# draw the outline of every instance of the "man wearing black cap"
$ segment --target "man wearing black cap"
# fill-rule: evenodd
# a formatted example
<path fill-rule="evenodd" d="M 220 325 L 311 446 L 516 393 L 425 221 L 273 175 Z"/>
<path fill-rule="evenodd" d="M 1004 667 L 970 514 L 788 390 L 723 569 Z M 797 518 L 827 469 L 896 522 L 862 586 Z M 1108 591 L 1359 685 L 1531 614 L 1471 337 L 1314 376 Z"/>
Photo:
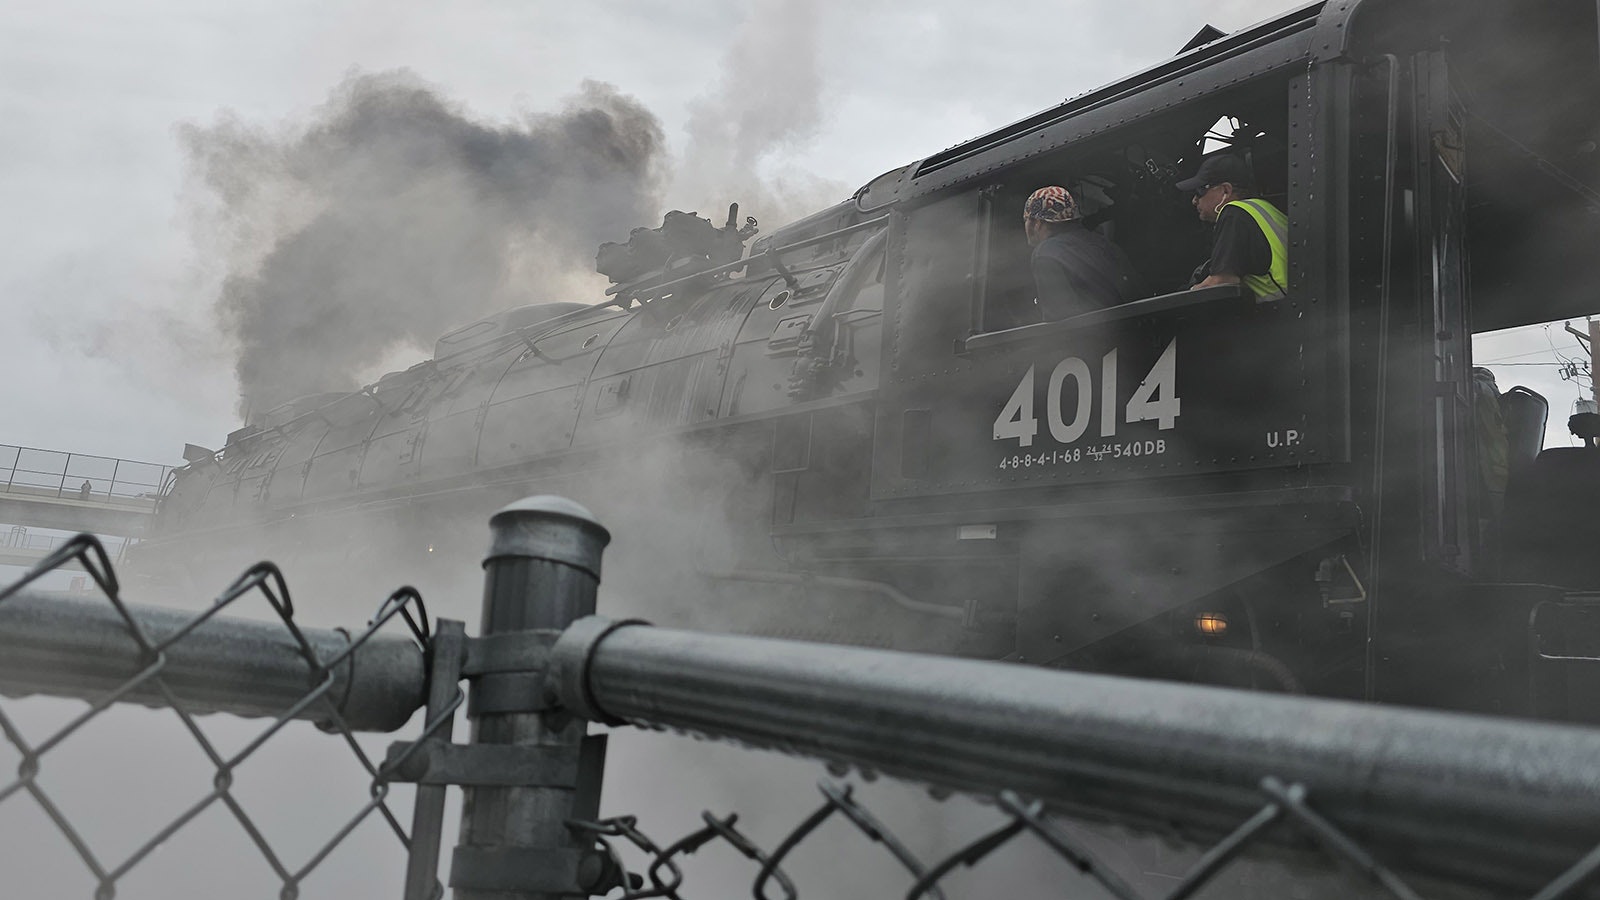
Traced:
<path fill-rule="evenodd" d="M 1194 204 L 1202 221 L 1216 223 L 1211 259 L 1197 271 L 1193 289 L 1240 283 L 1263 301 L 1283 298 L 1288 284 L 1287 217 L 1271 203 L 1259 197 L 1250 165 L 1232 153 L 1219 153 L 1205 159 L 1194 177 L 1177 183 L 1177 189 L 1192 193 Z"/>

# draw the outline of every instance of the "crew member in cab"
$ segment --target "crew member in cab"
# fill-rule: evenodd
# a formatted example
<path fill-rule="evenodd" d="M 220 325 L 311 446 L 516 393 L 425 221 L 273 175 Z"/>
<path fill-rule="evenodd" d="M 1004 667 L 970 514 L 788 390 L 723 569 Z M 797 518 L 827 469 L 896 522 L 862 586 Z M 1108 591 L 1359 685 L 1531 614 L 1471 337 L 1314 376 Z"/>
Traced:
<path fill-rule="evenodd" d="M 1031 269 L 1035 281 L 1037 302 L 1043 321 L 1054 321 L 1149 296 L 1126 254 L 1109 239 L 1084 225 L 1076 199 L 1062 186 L 1046 186 L 1031 193 L 1024 206 L 1024 226 L 1028 242 L 1032 246 Z"/>
<path fill-rule="evenodd" d="M 1193 289 L 1240 283 L 1262 300 L 1279 299 L 1285 295 L 1288 281 L 1287 216 L 1259 195 L 1253 173 L 1247 161 L 1229 152 L 1206 157 L 1195 176 L 1177 183 L 1178 190 L 1191 193 L 1201 221 L 1216 223 L 1211 258 L 1195 271 Z"/>

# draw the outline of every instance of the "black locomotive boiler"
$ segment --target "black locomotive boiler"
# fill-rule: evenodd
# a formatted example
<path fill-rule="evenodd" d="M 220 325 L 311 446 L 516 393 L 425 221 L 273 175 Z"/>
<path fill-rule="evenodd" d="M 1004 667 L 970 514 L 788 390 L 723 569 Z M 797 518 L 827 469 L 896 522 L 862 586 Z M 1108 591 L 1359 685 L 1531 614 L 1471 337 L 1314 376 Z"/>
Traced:
<path fill-rule="evenodd" d="M 1600 449 L 1543 447 L 1544 401 L 1526 389 L 1484 399 L 1472 378 L 1472 333 L 1595 311 L 1600 220 L 1600 31 L 1593 2 L 1328 0 L 1233 34 L 1204 33 L 1172 60 L 871 180 L 849 200 L 745 244 L 751 229 L 682 215 L 602 251 L 599 266 L 617 281 L 604 303 L 540 303 L 470 324 L 439 339 L 432 359 L 354 393 L 306 398 L 264 413 L 174 475 L 141 558 L 145 566 L 235 564 L 241 553 L 328 556 L 346 573 L 377 559 L 471 558 L 485 511 L 522 494 L 559 491 L 591 505 L 629 540 L 616 552 L 697 584 L 673 594 L 691 615 L 697 597 L 718 598 L 709 624 L 1136 675 L 1543 716 L 1594 716 L 1587 676 L 1600 649 L 1595 622 Z M 1177 183 L 1217 148 L 1249 157 L 1267 198 L 1289 214 L 1290 283 L 1285 297 L 1264 302 L 1236 287 L 1184 289 L 1209 240 Z M 1047 183 L 1071 187 L 1092 225 L 1125 249 L 1159 295 L 1064 321 L 1035 321 L 1020 210 L 1028 192 Z M 1506 449 L 1512 471 L 1503 499 L 1486 462 L 1486 439 Z M 728 526 L 708 550 L 699 532 L 711 518 Z M 658 542 L 687 546 L 663 559 L 644 549 Z"/>

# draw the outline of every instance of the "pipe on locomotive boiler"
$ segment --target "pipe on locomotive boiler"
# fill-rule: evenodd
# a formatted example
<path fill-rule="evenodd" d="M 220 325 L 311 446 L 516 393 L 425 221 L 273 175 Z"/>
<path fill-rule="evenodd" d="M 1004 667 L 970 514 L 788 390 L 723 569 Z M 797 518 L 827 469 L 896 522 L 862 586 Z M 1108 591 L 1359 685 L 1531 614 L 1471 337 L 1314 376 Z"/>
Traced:
<path fill-rule="evenodd" d="M 0 604 L 0 693 L 9 696 L 48 695 L 96 702 L 130 683 L 151 664 L 130 634 L 127 623 L 109 602 L 53 597 L 25 589 Z M 288 630 L 279 622 L 215 616 L 164 650 L 159 678 L 189 712 L 224 712 L 247 717 L 276 717 L 293 707 L 312 690 L 311 669 Z M 423 653 L 410 638 L 398 635 L 374 634 L 331 671 L 333 682 L 326 695 L 349 727 L 359 731 L 391 731 L 402 726 L 426 699 L 426 680 Z M 130 614 L 154 646 L 189 625 L 196 614 L 127 604 Z M 343 630 L 300 629 L 319 660 L 331 660 L 349 647 L 353 637 Z M 150 706 L 169 704 L 155 680 L 144 680 L 118 699 Z M 296 717 L 320 722 L 328 719 L 327 703 L 313 702 Z"/>
<path fill-rule="evenodd" d="M 853 298 L 874 270 L 875 258 L 887 241 L 888 230 L 884 229 L 874 234 L 865 241 L 843 269 L 816 312 L 806 324 L 805 333 L 815 339 L 826 327 L 830 332 L 821 347 L 830 354 L 837 343 L 839 326 L 835 317 L 840 303 L 846 297 Z"/>
<path fill-rule="evenodd" d="M 1094 819 L 1217 840 L 1267 805 L 1264 778 L 1304 787 L 1308 804 L 1390 865 L 1466 883 L 1496 883 L 1521 889 L 1542 885 L 1600 844 L 1600 730 L 1047 670 L 997 663 L 654 628 L 593 617 L 574 623 L 553 648 L 551 685 L 567 708 L 594 721 L 663 727 L 850 765 L 944 788 L 991 795 L 1006 789 Z"/>
<path fill-rule="evenodd" d="M 767 260 L 776 261 L 781 254 L 827 242 L 863 230 L 888 224 L 889 215 L 884 215 L 829 232 L 800 240 L 778 247 L 773 247 L 729 263 L 697 272 L 666 282 L 648 286 L 653 290 L 660 290 L 682 284 L 697 279 L 733 271 L 755 263 Z M 605 289 L 606 295 L 618 295 L 598 306 L 617 305 L 628 301 L 627 295 L 620 293 L 631 287 L 631 284 L 618 284 Z M 579 310 L 566 315 L 575 316 L 588 311 Z M 551 324 L 559 320 L 541 324 Z"/>

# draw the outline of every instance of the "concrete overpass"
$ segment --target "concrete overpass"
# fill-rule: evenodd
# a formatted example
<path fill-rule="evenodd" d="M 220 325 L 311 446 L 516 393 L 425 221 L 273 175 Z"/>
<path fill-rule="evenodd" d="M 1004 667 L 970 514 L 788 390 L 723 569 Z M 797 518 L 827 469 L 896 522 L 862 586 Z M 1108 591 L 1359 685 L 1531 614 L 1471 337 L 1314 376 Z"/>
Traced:
<path fill-rule="evenodd" d="M 105 535 L 141 536 L 153 512 L 160 489 L 172 467 L 161 464 L 0 444 L 0 517 L 0 523 L 15 526 L 89 532 Z M 0 528 L 0 543 L 5 543 L 6 531 Z"/>
<path fill-rule="evenodd" d="M 100 498 L 80 499 L 77 495 L 61 496 L 33 494 L 25 489 L 20 491 L 0 489 L 0 523 L 33 527 L 88 532 L 105 535 L 141 536 L 154 510 L 156 498 Z"/>

